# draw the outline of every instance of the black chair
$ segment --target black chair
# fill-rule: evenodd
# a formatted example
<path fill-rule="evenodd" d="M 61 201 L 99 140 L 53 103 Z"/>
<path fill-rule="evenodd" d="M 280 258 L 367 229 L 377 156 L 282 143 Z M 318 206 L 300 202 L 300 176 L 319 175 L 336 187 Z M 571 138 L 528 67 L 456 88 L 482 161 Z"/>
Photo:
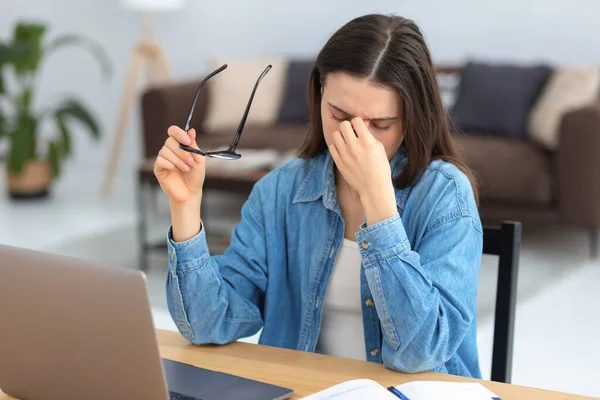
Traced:
<path fill-rule="evenodd" d="M 520 222 L 507 221 L 502 223 L 499 227 L 484 227 L 483 238 L 483 254 L 499 256 L 499 263 L 495 312 L 491 380 L 510 384 L 511 380 L 514 336 L 514 327 L 518 270 L 522 227 Z"/>

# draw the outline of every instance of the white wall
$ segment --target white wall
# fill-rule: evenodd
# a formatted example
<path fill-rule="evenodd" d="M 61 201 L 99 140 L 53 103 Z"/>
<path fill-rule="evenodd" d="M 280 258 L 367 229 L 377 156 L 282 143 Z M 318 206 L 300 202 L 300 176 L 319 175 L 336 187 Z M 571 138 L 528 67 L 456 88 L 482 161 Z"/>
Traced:
<path fill-rule="evenodd" d="M 597 22 L 600 6 L 598 0 L 415 0 L 411 1 L 317 0 L 288 1 L 274 0 L 188 0 L 184 10 L 158 16 L 156 37 L 164 47 L 174 78 L 179 81 L 204 73 L 206 60 L 214 55 L 243 57 L 276 53 L 312 57 L 336 29 L 351 18 L 369 12 L 397 13 L 415 19 L 424 31 L 437 61 L 462 60 L 465 56 L 475 55 L 497 59 L 516 59 L 526 61 L 546 60 L 555 63 L 597 63 L 600 59 L 600 26 Z M 2 0 L 0 4 L 0 37 L 6 38 L 17 19 L 40 19 L 50 23 L 50 36 L 73 32 L 90 36 L 104 44 L 115 66 L 115 74 L 110 81 L 101 81 L 99 70 L 87 53 L 74 49 L 64 50 L 49 59 L 42 76 L 38 101 L 45 102 L 54 92 L 75 91 L 92 107 L 100 118 L 105 132 L 100 144 L 94 144 L 86 135 L 76 135 L 77 155 L 67 168 L 89 168 L 89 178 L 100 182 L 105 165 L 132 47 L 139 35 L 139 15 L 122 9 L 118 0 Z M 120 170 L 130 170 L 139 157 L 139 115 L 137 106 L 131 116 Z"/>

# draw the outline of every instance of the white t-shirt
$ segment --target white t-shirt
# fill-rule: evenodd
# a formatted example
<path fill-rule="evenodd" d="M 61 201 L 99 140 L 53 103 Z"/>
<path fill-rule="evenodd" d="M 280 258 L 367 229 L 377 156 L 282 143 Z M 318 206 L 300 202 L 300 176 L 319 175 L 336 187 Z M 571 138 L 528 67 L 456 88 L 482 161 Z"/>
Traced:
<path fill-rule="evenodd" d="M 326 294 L 322 309 L 322 316 L 320 333 L 317 345 L 316 352 L 339 357 L 366 360 L 366 352 L 362 312 L 362 304 L 360 286 L 361 256 L 357 242 L 344 238 L 335 261 L 330 282 Z"/>

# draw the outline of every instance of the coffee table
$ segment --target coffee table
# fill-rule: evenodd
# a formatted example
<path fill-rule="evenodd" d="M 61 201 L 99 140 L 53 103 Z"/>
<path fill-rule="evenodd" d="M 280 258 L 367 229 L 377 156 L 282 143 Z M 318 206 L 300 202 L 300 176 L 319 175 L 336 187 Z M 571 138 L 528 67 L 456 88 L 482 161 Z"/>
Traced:
<path fill-rule="evenodd" d="M 149 265 L 148 258 L 148 253 L 153 250 L 164 250 L 168 247 L 166 241 L 161 241 L 154 244 L 148 240 L 148 214 L 150 202 L 149 200 L 156 190 L 161 190 L 153 171 L 154 163 L 155 159 L 147 159 L 141 165 L 138 170 L 138 186 L 137 190 L 138 218 L 137 224 L 139 244 L 139 269 L 146 271 Z M 207 169 L 203 190 L 213 190 L 238 194 L 249 195 L 255 183 L 269 172 L 269 169 L 235 170 L 225 170 L 212 167 Z M 203 211 L 206 211 L 204 204 Z"/>

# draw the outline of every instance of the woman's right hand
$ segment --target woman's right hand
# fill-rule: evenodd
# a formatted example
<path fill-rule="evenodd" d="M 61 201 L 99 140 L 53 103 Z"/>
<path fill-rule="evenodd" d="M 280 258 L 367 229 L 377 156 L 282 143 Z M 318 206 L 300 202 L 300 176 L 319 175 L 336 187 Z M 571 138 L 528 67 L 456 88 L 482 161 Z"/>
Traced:
<path fill-rule="evenodd" d="M 200 203 L 202 195 L 202 188 L 205 177 L 205 165 L 206 157 L 180 149 L 179 144 L 184 144 L 198 149 L 198 147 L 195 141 L 196 137 L 195 129 L 191 129 L 187 132 L 176 126 L 172 126 L 168 128 L 168 137 L 160 151 L 154 165 L 154 173 L 162 189 L 168 196 L 172 204 L 183 204 L 192 201 Z"/>

